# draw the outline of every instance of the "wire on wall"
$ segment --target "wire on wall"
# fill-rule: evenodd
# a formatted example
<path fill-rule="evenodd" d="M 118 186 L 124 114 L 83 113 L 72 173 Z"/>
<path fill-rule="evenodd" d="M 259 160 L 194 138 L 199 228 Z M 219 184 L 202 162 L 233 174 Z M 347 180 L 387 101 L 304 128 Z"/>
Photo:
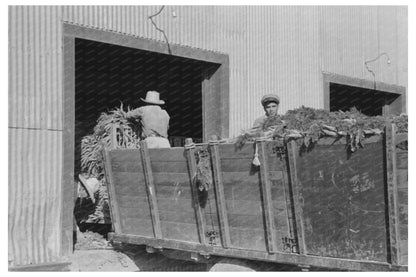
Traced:
<path fill-rule="evenodd" d="M 373 78 L 374 86 L 374 90 L 376 90 L 375 72 L 369 68 L 368 64 L 376 61 L 382 57 L 382 56 L 386 56 L 387 58 L 387 64 L 390 65 L 391 63 L 391 61 L 389 55 L 385 52 L 381 52 L 376 58 L 369 60 L 365 61 L 364 64 L 367 70 L 368 71 L 372 74 Z"/>
<path fill-rule="evenodd" d="M 166 41 L 168 48 L 168 52 L 170 55 L 172 54 L 168 38 L 164 30 L 159 28 L 155 22 L 154 23 L 153 17 L 155 17 L 159 15 L 163 10 L 165 7 L 166 6 L 162 6 L 158 12 L 148 17 L 148 19 L 150 19 L 152 24 L 156 29 L 157 30 L 162 33 Z"/>

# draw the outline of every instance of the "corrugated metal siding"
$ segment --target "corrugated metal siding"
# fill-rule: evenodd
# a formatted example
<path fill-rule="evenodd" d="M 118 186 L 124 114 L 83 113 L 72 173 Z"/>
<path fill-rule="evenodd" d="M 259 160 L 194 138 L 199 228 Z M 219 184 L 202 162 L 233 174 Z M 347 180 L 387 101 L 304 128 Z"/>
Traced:
<path fill-rule="evenodd" d="M 406 60 L 398 57 L 399 49 L 406 38 L 403 29 L 408 22 L 398 15 L 406 12 L 406 8 L 366 6 L 345 7 L 261 6 L 167 6 L 154 20 L 160 28 L 164 29 L 171 43 L 227 53 L 230 57 L 230 134 L 238 134 L 241 129 L 250 126 L 255 118 L 263 113 L 261 106 L 257 104 L 261 95 L 268 92 L 277 92 L 282 98 L 281 112 L 304 105 L 318 108 L 323 107 L 322 71 L 371 80 L 373 76 L 364 68 L 364 61 L 375 58 L 380 52 L 388 52 L 392 60 L 390 67 L 383 59 L 373 64 L 377 81 L 407 86 L 405 80 L 399 80 L 399 72 Z M 63 7 L 63 20 L 79 24 L 164 41 L 163 35 L 153 27 L 147 17 L 158 12 L 161 6 L 110 6 L 100 7 L 92 6 L 74 7 Z"/>
<path fill-rule="evenodd" d="M 60 245 L 60 233 L 61 191 L 60 187 L 61 181 L 62 139 L 61 132 L 20 129 L 9 128 L 9 220 L 8 224 L 9 236 L 9 261 L 12 266 L 43 263 L 56 261 L 59 257 Z"/>
<path fill-rule="evenodd" d="M 14 127 L 62 130 L 62 101 L 61 94 L 62 72 L 62 45 L 61 41 L 62 27 L 60 23 L 61 11 L 60 7 L 20 6 L 11 6 L 9 20 L 9 66 L 10 70 L 9 79 L 9 126 Z"/>
<path fill-rule="evenodd" d="M 388 52 L 392 61 L 390 67 L 382 59 L 372 65 L 376 73 L 376 80 L 407 87 L 407 7 L 357 7 L 247 6 L 168 6 L 154 19 L 160 28 L 164 29 L 171 43 L 226 53 L 230 59 L 230 136 L 237 135 L 241 129 L 249 127 L 263 112 L 258 100 L 263 93 L 276 92 L 282 97 L 281 113 L 301 105 L 323 108 L 322 71 L 371 80 L 373 76 L 364 68 L 364 61 L 372 59 L 382 52 Z M 19 207 L 28 209 L 18 196 L 33 197 L 31 204 L 35 204 L 44 191 L 59 205 L 60 170 L 61 160 L 55 153 L 61 153 L 60 138 L 56 137 L 62 130 L 62 21 L 156 40 L 164 41 L 163 35 L 154 28 L 147 17 L 158 12 L 161 6 L 31 6 L 27 7 L 9 6 L 9 119 L 11 150 L 9 170 L 14 174 L 9 183 L 10 191 L 9 202 L 14 205 L 10 207 L 9 218 L 17 235 L 12 236 L 13 255 L 18 263 L 25 263 L 29 261 L 50 261 L 55 254 L 55 245 L 49 254 L 32 252 L 43 241 L 29 243 L 23 234 L 35 232 L 36 220 L 22 215 Z M 51 145 L 33 169 L 27 159 L 21 159 L 26 151 L 38 151 L 40 145 L 46 145 L 41 136 Z M 44 210 L 37 212 L 40 221 L 49 220 L 48 226 L 54 230 L 60 226 Z M 57 170 L 48 171 L 52 161 Z M 39 179 L 39 174 L 43 174 L 46 183 Z M 48 242 L 57 240 L 53 236 Z"/>

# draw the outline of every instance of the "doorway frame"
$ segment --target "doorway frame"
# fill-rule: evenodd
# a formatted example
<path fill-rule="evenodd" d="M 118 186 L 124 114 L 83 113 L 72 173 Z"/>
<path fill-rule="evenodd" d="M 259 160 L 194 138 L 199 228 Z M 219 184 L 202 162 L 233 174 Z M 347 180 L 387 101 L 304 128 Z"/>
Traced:
<path fill-rule="evenodd" d="M 168 48 L 167 43 L 139 37 L 129 34 L 120 33 L 108 30 L 96 29 L 63 22 L 63 127 L 62 139 L 63 145 L 62 190 L 62 201 L 61 226 L 62 230 L 61 243 L 61 256 L 69 256 L 73 250 L 73 212 L 75 196 L 74 181 L 75 122 L 75 38 L 84 39 L 158 53 L 168 54 Z M 173 56 L 197 60 L 217 64 L 217 70 L 203 72 L 201 85 L 202 95 L 202 113 L 203 137 L 205 141 L 212 135 L 223 137 L 229 137 L 229 90 L 229 56 L 226 54 L 173 44 L 169 44 Z"/>
<path fill-rule="evenodd" d="M 369 80 L 346 76 L 328 72 L 322 72 L 323 79 L 324 101 L 324 109 L 330 112 L 330 83 L 335 83 L 343 85 L 351 86 L 368 89 L 374 89 L 374 86 L 378 92 L 379 91 L 393 93 L 401 95 L 394 101 L 389 105 L 383 106 L 383 115 L 389 115 L 392 108 L 399 109 L 405 113 L 407 112 L 406 99 L 406 88 L 403 86 L 394 85 L 376 81 L 376 82 Z"/>

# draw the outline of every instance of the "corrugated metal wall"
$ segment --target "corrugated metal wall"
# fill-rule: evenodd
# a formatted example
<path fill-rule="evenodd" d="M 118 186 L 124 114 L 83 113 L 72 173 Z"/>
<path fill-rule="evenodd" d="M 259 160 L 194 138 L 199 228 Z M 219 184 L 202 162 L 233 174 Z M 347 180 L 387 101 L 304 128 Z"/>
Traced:
<path fill-rule="evenodd" d="M 322 71 L 372 80 L 372 75 L 364 68 L 364 61 L 372 59 L 382 52 L 388 52 L 392 62 L 389 67 L 383 58 L 371 65 L 376 74 L 376 80 L 407 87 L 407 7 L 358 7 L 246 6 L 166 6 L 160 15 L 154 18 L 160 28 L 164 29 L 171 43 L 226 53 L 230 58 L 230 135 L 237 135 L 241 129 L 251 126 L 254 119 L 263 113 L 258 99 L 265 93 L 274 92 L 281 96 L 281 112 L 304 105 L 319 108 L 323 108 L 323 92 Z M 9 166 L 10 177 L 9 186 L 9 244 L 13 265 L 54 261 L 59 254 L 59 210 L 62 202 L 60 194 L 62 155 L 62 25 L 62 21 L 163 41 L 163 35 L 154 28 L 148 17 L 160 10 L 160 6 L 32 6 L 28 7 L 10 6 L 9 13 Z M 29 209 L 33 205 L 39 209 Z"/>
<path fill-rule="evenodd" d="M 57 260 L 60 255 L 60 242 L 61 232 L 60 228 L 61 194 L 62 140 L 62 92 L 61 85 L 62 81 L 61 20 L 61 7 L 10 7 L 9 12 L 9 260 L 11 265 L 25 265 L 51 262 Z"/>
<path fill-rule="evenodd" d="M 9 259 L 12 265 L 25 265 L 51 262 L 58 260 L 60 253 L 60 245 L 61 231 L 60 227 L 61 201 L 61 161 L 62 157 L 61 132 L 56 131 L 9 128 L 9 135 L 9 233 Z"/>
<path fill-rule="evenodd" d="M 370 65 L 376 74 L 376 80 L 407 87 L 407 7 L 395 7 L 357 6 L 354 7 L 292 6 L 167 6 L 154 20 L 166 33 L 171 43 L 227 53 L 230 57 L 230 135 L 236 135 L 243 128 L 250 126 L 255 118 L 263 113 L 261 106 L 252 103 L 258 103 L 261 95 L 270 92 L 277 92 L 282 98 L 281 112 L 304 105 L 323 109 L 323 94 L 322 71 L 371 80 L 373 76 L 365 69 L 364 62 L 372 59 L 382 52 L 387 52 L 392 60 L 391 66 L 383 58 Z M 163 35 L 153 27 L 147 17 L 158 12 L 161 6 L 121 6 L 110 6 L 100 7 L 64 7 L 63 19 L 69 22 L 164 41 Z"/>

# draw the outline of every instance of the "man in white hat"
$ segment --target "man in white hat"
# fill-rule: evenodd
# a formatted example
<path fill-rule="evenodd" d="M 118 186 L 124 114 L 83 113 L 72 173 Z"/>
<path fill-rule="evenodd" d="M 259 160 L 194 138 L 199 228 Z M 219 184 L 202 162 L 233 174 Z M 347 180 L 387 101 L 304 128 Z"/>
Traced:
<path fill-rule="evenodd" d="M 168 134 L 169 122 L 170 118 L 167 112 L 159 106 L 165 103 L 163 100 L 160 100 L 160 94 L 156 91 L 148 91 L 145 99 L 142 98 L 140 99 L 148 105 L 146 105 L 128 112 L 127 114 L 127 118 L 133 118 L 140 122 L 142 127 L 142 133 L 140 134 L 141 138 L 145 140 L 147 144 L 148 148 L 170 148 L 170 144 L 168 139 Z"/>
<path fill-rule="evenodd" d="M 262 130 L 266 129 L 267 125 L 274 125 L 273 121 L 274 122 L 281 122 L 278 115 L 278 109 L 280 102 L 280 97 L 274 94 L 267 94 L 262 97 L 261 102 L 265 112 L 265 115 L 262 116 L 256 119 L 253 125 L 253 129 L 258 129 Z"/>

